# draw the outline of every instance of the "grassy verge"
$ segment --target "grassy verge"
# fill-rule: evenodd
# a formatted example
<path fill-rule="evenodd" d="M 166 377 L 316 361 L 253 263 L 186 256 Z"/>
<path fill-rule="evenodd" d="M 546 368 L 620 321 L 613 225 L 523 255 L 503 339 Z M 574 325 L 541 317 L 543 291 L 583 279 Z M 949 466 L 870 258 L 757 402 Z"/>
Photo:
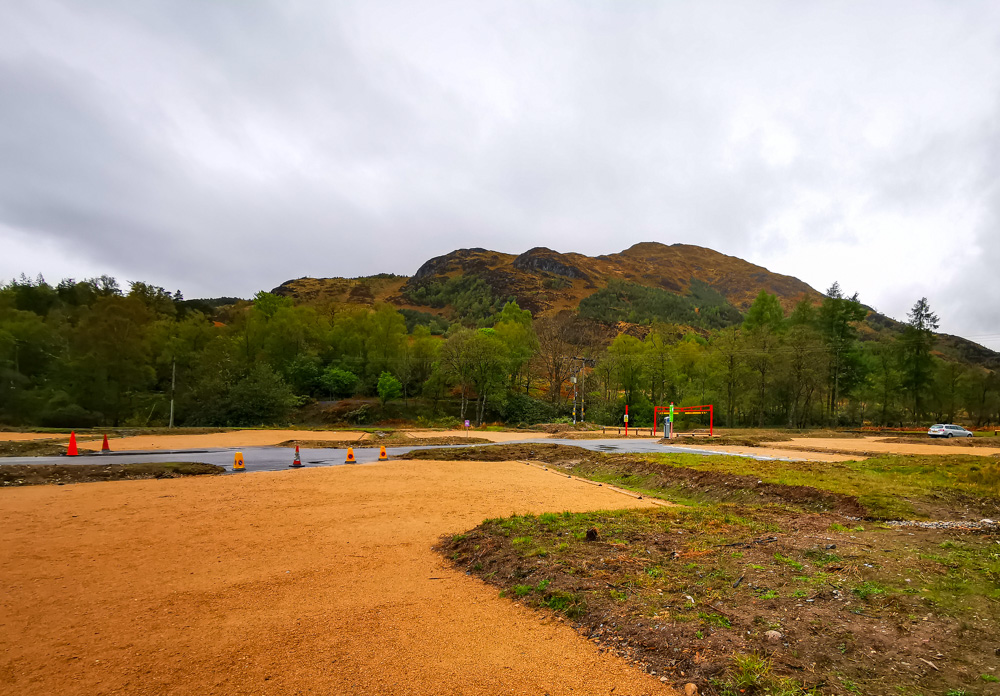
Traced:
<path fill-rule="evenodd" d="M 630 455 L 605 454 L 574 447 L 539 442 L 464 449 L 416 451 L 406 456 L 413 458 L 438 459 L 515 460 L 542 460 L 569 473 L 625 487 L 679 503 L 690 504 L 708 503 L 781 504 L 812 512 L 832 511 L 850 516 L 881 520 L 925 518 L 930 519 L 974 520 L 1000 517 L 1000 461 L 969 455 L 879 456 L 860 461 L 834 462 L 759 461 L 748 457 L 688 454 Z"/>
<path fill-rule="evenodd" d="M 459 567 L 498 587 L 503 595 L 532 607 L 555 611 L 574 623 L 582 633 L 675 683 L 698 682 L 704 694 L 944 694 L 957 684 L 971 693 L 993 693 L 981 676 L 995 675 L 1000 644 L 1000 541 L 994 536 L 958 530 L 912 530 L 843 523 L 844 519 L 827 513 L 804 514 L 774 506 L 704 505 L 692 508 L 531 515 L 488 520 L 474 530 L 444 539 L 439 549 Z"/>
<path fill-rule="evenodd" d="M 733 696 L 812 694 L 904 696 L 1000 695 L 1000 537 L 995 526 L 964 526 L 963 520 L 979 520 L 984 511 L 998 509 L 1000 468 L 981 457 L 889 457 L 835 464 L 760 461 L 734 457 L 606 455 L 572 447 L 536 443 L 420 453 L 430 458 L 546 461 L 549 467 L 686 504 L 669 509 L 540 514 L 489 520 L 470 531 L 442 539 L 438 549 L 460 569 L 478 576 L 514 601 L 559 615 L 587 637 L 678 686 L 695 681 L 704 695 Z M 905 517 L 918 511 L 952 522 L 933 526 L 892 526 L 861 517 Z M 865 514 L 846 517 L 854 504 Z"/>
<path fill-rule="evenodd" d="M 760 461 L 743 457 L 706 457 L 698 455 L 650 455 L 649 460 L 668 466 L 683 467 L 701 471 L 759 477 L 764 483 L 810 487 L 854 498 L 862 505 L 868 518 L 887 519 L 926 517 L 962 518 L 994 516 L 1000 509 L 1000 462 L 969 455 L 883 455 L 859 461 L 835 462 L 806 462 Z"/>
<path fill-rule="evenodd" d="M 174 463 L 105 464 L 26 465 L 0 465 L 0 487 L 53 484 L 66 484 L 103 481 L 160 478 L 174 478 L 187 476 L 224 474 L 225 467 L 202 463 L 178 462 Z"/>

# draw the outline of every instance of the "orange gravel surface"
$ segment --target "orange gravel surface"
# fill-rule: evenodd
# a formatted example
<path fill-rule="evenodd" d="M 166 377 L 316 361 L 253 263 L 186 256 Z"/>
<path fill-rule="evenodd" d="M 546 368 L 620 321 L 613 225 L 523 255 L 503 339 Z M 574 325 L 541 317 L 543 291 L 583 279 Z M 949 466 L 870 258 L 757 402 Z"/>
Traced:
<path fill-rule="evenodd" d="M 873 453 L 880 454 L 886 453 L 924 455 L 974 455 L 989 456 L 1000 453 L 1000 443 L 995 447 L 981 447 L 957 448 L 939 444 L 932 444 L 929 440 L 926 444 L 918 443 L 884 442 L 883 437 L 873 437 L 836 439 L 838 438 L 793 438 L 789 448 L 800 448 L 818 450 L 832 450 L 843 452 Z"/>
<path fill-rule="evenodd" d="M 517 513 L 644 506 L 647 502 L 519 463 L 393 461 L 386 464 L 199 478 L 0 488 L 0 694 L 672 694 L 661 682 L 620 659 L 601 652 L 555 616 L 540 614 L 499 597 L 496 590 L 458 571 L 430 549 L 441 535 L 464 531 L 486 518 Z"/>
<path fill-rule="evenodd" d="M 1000 455 L 1000 442 L 997 447 L 967 447 L 959 448 L 938 444 L 886 442 L 882 436 L 859 438 L 819 438 L 795 437 L 790 441 L 757 447 L 735 446 L 713 446 L 710 441 L 689 442 L 685 440 L 678 440 L 677 445 L 730 453 L 796 458 L 811 461 L 840 461 L 861 459 L 880 454 L 923 455 L 974 455 L 987 456 Z"/>
<path fill-rule="evenodd" d="M 53 440 L 68 440 L 69 436 L 64 434 L 48 433 L 29 433 L 7 432 L 0 432 L 0 441 L 14 441 Z"/>
<path fill-rule="evenodd" d="M 504 432 L 490 431 L 482 431 L 471 428 L 468 433 L 464 430 L 448 430 L 406 431 L 406 435 L 412 438 L 447 437 L 462 437 L 467 436 L 476 438 L 487 439 L 493 442 L 506 442 L 520 440 L 543 439 L 553 437 L 547 433 L 541 432 L 526 432 L 508 431 Z"/>
<path fill-rule="evenodd" d="M 143 435 L 114 438 L 109 438 L 109 446 L 116 451 L 189 449 L 227 447 L 273 446 L 291 439 L 302 441 L 363 440 L 369 435 L 361 431 L 264 430 L 239 430 L 235 431 L 199 434 L 157 435 Z M 81 449 L 100 450 L 103 442 L 98 439 L 79 444 Z"/>
<path fill-rule="evenodd" d="M 853 455 L 828 452 L 815 452 L 796 449 L 790 447 L 768 446 L 758 447 L 727 445 L 712 445 L 710 441 L 704 441 L 700 440 L 692 442 L 685 440 L 678 440 L 674 444 L 679 447 L 707 450 L 720 453 L 781 458 L 820 462 L 832 462 L 854 460 L 866 458 L 862 455 Z"/>
<path fill-rule="evenodd" d="M 238 430 L 225 432 L 194 434 L 160 435 L 142 435 L 123 437 L 109 437 L 109 446 L 116 451 L 145 450 L 168 450 L 228 447 L 272 446 L 289 440 L 306 441 L 361 441 L 372 438 L 370 434 L 361 431 L 311 430 Z M 471 430 L 467 436 L 499 442 L 515 440 L 549 438 L 548 433 L 526 432 L 499 432 Z M 0 433 L 0 441 L 47 439 L 68 440 L 68 435 L 21 433 Z M 466 437 L 465 430 L 439 431 L 407 431 L 403 434 L 413 438 L 440 437 Z M 85 440 L 78 438 L 78 448 L 97 451 L 101 449 L 102 441 L 101 436 L 92 436 L 96 439 Z"/>

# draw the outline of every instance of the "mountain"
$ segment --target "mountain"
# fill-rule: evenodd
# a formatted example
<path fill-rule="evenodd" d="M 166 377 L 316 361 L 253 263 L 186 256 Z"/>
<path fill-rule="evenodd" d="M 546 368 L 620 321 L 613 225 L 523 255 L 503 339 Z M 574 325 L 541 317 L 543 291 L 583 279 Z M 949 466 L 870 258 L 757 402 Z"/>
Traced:
<path fill-rule="evenodd" d="M 560 253 L 544 247 L 537 247 L 517 256 L 480 248 L 462 249 L 426 261 L 411 278 L 387 275 L 353 279 L 337 278 L 302 278 L 285 282 L 272 292 L 306 302 L 340 302 L 369 304 L 384 300 L 400 307 L 442 310 L 420 299 L 419 291 L 465 276 L 480 278 L 495 298 L 515 297 L 522 308 L 530 309 L 537 318 L 566 309 L 576 309 L 582 300 L 615 281 L 653 288 L 682 296 L 691 294 L 692 286 L 706 286 L 717 292 L 732 306 L 740 310 L 747 309 L 762 288 L 777 295 L 787 310 L 802 298 L 819 299 L 821 294 L 798 279 L 774 273 L 738 258 L 694 245 L 643 242 L 615 254 L 590 257 L 575 253 Z"/>
<path fill-rule="evenodd" d="M 486 322 L 510 298 L 539 318 L 567 312 L 620 331 L 662 320 L 704 331 L 737 324 L 762 289 L 777 296 L 787 314 L 803 298 L 818 304 L 824 295 L 797 278 L 775 273 L 744 260 L 696 245 L 643 242 L 615 254 L 592 257 L 576 253 L 562 253 L 541 246 L 516 255 L 479 248 L 461 249 L 428 260 L 410 277 L 386 274 L 360 278 L 303 278 L 287 281 L 271 292 L 310 304 L 351 304 L 372 305 L 383 301 L 399 308 L 411 323 L 428 323 L 432 320 L 457 320 L 472 324 Z M 944 357 L 996 369 L 1000 368 L 1000 354 L 959 337 L 942 335 L 937 345 Z M 898 332 L 903 325 L 872 310 L 862 332 L 864 338 L 873 338 L 882 332 Z"/>

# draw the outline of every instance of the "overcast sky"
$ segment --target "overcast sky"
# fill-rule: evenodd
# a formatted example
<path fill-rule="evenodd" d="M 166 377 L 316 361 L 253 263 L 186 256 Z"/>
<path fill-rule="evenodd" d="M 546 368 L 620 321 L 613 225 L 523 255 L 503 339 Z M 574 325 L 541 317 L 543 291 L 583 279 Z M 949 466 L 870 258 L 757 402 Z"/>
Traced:
<path fill-rule="evenodd" d="M 0 3 L 0 279 L 42 273 L 50 282 L 105 273 L 182 290 L 186 296 L 250 295 L 299 276 L 353 276 L 384 272 L 412 274 L 426 258 L 473 245 L 516 254 L 535 246 L 593 254 L 617 252 L 641 240 L 703 245 L 800 278 L 822 291 L 836 280 L 866 303 L 900 320 L 921 295 L 941 317 L 942 328 L 1000 350 L 1000 2 L 990 1 L 809 2 L 495 1 L 413 2 L 138 0 L 33 1 Z"/>

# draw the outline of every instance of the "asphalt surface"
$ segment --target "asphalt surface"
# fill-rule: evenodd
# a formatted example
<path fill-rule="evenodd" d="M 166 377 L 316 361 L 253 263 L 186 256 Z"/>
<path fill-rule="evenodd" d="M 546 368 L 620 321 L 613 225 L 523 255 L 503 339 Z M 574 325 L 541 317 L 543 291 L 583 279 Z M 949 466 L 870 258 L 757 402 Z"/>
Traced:
<path fill-rule="evenodd" d="M 81 464 L 181 462 L 196 462 L 219 465 L 231 470 L 236 452 L 242 452 L 246 471 L 275 471 L 289 468 L 294 458 L 294 448 L 269 446 L 242 448 L 214 448 L 181 450 L 131 451 L 87 454 L 75 457 L 0 457 L 0 465 Z M 558 444 L 580 447 L 588 450 L 613 453 L 660 453 L 733 454 L 700 449 L 661 445 L 657 441 L 609 439 L 599 440 L 535 439 L 490 444 L 472 445 L 478 447 L 490 447 L 499 444 Z M 300 448 L 300 456 L 303 466 L 333 466 L 346 464 L 346 449 L 315 448 Z M 387 447 L 387 456 L 401 456 L 415 450 L 456 448 L 469 445 L 423 446 Z M 354 448 L 356 464 L 364 464 L 378 461 L 379 451 L 378 447 Z M 769 457 L 751 456 L 755 459 L 774 459 Z"/>

